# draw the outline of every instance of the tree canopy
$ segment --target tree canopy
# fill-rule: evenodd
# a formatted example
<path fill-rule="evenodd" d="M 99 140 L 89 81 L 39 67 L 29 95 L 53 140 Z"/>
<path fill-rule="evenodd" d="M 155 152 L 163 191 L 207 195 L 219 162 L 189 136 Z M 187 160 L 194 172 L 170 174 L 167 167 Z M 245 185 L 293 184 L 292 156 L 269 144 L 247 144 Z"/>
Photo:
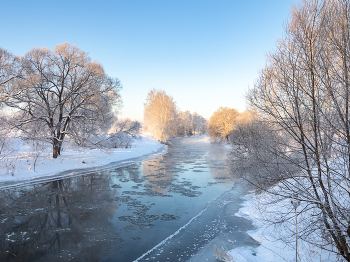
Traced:
<path fill-rule="evenodd" d="M 161 141 L 167 141 L 171 137 L 172 129 L 177 113 L 176 103 L 174 102 L 172 97 L 167 95 L 164 91 L 158 91 L 154 89 L 149 92 L 144 105 L 144 120 L 145 126 L 150 133 L 157 139 Z"/>
<path fill-rule="evenodd" d="M 349 191 L 350 185 L 350 69 L 350 1 L 337 0 L 331 1 L 303 0 L 300 4 L 292 9 L 291 20 L 286 26 L 285 35 L 278 43 L 276 50 L 269 54 L 267 66 L 262 70 L 254 88 L 250 89 L 247 96 L 249 106 L 259 114 L 259 118 L 254 119 L 249 125 L 244 126 L 234 134 L 240 139 L 232 141 L 234 148 L 231 153 L 231 160 L 236 171 L 240 171 L 252 183 L 271 194 L 269 204 L 299 202 L 300 207 L 287 206 L 284 211 L 278 210 L 265 220 L 272 224 L 277 238 L 282 239 L 288 243 L 295 238 L 294 232 L 284 230 L 287 223 L 294 225 L 295 217 L 290 215 L 292 210 L 299 217 L 298 230 L 298 237 L 321 248 L 331 250 L 350 262 L 350 219 Z M 286 232 L 282 236 L 276 234 Z"/>
<path fill-rule="evenodd" d="M 216 111 L 215 111 L 211 117 L 210 117 L 208 125 L 208 131 L 210 136 L 212 140 L 219 140 L 224 139 L 229 140 L 229 135 L 233 128 L 235 118 L 239 116 L 239 113 L 237 109 L 230 108 L 226 107 L 221 107 Z"/>
<path fill-rule="evenodd" d="M 18 58 L 21 70 L 21 76 L 7 85 L 3 85 L 1 89 L 1 101 L 7 108 L 11 108 L 15 114 L 8 120 L 11 127 L 21 132 L 31 139 L 39 139 L 51 143 L 53 147 L 53 157 L 57 158 L 60 153 L 62 142 L 67 134 L 72 138 L 85 138 L 104 129 L 108 129 L 114 118 L 116 109 L 120 106 L 121 98 L 119 93 L 121 85 L 118 79 L 112 79 L 106 75 L 102 66 L 96 61 L 92 61 L 88 54 L 71 44 L 63 43 L 55 47 L 53 51 L 46 48 L 32 48 L 23 58 Z"/>

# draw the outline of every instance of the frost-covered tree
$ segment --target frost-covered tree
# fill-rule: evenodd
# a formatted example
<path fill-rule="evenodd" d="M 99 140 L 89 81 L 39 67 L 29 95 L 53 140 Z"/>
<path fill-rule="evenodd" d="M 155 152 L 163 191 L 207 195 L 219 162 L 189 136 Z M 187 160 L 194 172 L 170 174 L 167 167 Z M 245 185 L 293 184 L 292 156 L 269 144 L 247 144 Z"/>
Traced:
<path fill-rule="evenodd" d="M 177 110 L 176 105 L 172 97 L 167 95 L 164 91 L 151 90 L 148 95 L 144 104 L 144 123 L 146 128 L 156 139 L 164 142 L 168 140 L 171 136 L 172 132 L 175 122 L 177 114 Z"/>
<path fill-rule="evenodd" d="M 132 121 L 131 119 L 127 118 L 125 119 L 119 119 L 115 122 L 111 128 L 111 131 L 114 132 L 122 132 L 129 136 L 133 138 L 135 138 L 139 137 L 141 128 L 141 126 L 140 122 L 136 121 Z"/>
<path fill-rule="evenodd" d="M 5 86 L 10 84 L 21 76 L 21 68 L 20 59 L 11 53 L 4 49 L 0 48 L 0 91 L 2 89 L 1 88 L 5 88 Z M 1 96 L 0 97 L 0 102 L 5 97 Z"/>
<path fill-rule="evenodd" d="M 119 119 L 114 123 L 109 132 L 108 137 L 109 147 L 111 146 L 114 148 L 123 147 L 127 148 L 131 146 L 132 142 L 133 142 L 140 137 L 141 125 L 141 123 L 137 121 L 133 121 L 128 118 L 126 119 Z"/>
<path fill-rule="evenodd" d="M 189 136 L 193 135 L 193 117 L 191 113 L 188 110 L 184 112 L 180 111 L 178 113 L 178 118 L 181 123 L 182 123 L 183 133 L 185 135 Z"/>
<path fill-rule="evenodd" d="M 203 117 L 199 115 L 195 112 L 192 114 L 188 111 L 182 112 L 184 111 L 179 111 L 175 120 L 175 124 L 173 128 L 173 135 L 171 136 L 178 137 L 186 136 L 184 135 L 190 136 L 198 134 L 200 135 L 206 132 L 207 121 Z"/>
<path fill-rule="evenodd" d="M 117 119 L 109 130 L 108 133 L 104 133 L 94 136 L 89 139 L 85 139 L 80 141 L 77 141 L 79 146 L 91 148 L 105 149 L 118 148 L 127 148 L 131 147 L 131 145 L 136 139 L 140 138 L 141 124 L 137 121 L 133 121 L 127 118 L 128 119 Z"/>
<path fill-rule="evenodd" d="M 230 133 L 230 142 L 232 146 L 231 154 L 229 154 L 231 162 L 231 170 L 234 175 L 242 175 L 248 180 L 262 188 L 272 186 L 282 179 L 285 174 L 298 171 L 298 167 L 284 159 L 284 155 L 278 153 L 284 152 L 288 149 L 289 136 L 283 132 L 276 132 L 277 129 L 274 123 L 264 122 L 257 113 L 247 110 L 240 114 L 234 121 L 233 129 Z"/>
<path fill-rule="evenodd" d="M 269 55 L 267 66 L 262 70 L 255 86 L 249 92 L 247 97 L 249 105 L 258 113 L 259 119 L 236 132 L 236 140 L 231 141 L 234 145 L 231 155 L 233 166 L 237 172 L 241 172 L 251 183 L 270 193 L 270 204 L 282 207 L 266 213 L 266 222 L 271 224 L 277 237 L 290 244 L 295 242 L 295 213 L 298 217 L 298 238 L 307 242 L 335 253 L 350 262 L 350 199 L 349 195 L 350 181 L 350 69 L 350 2 L 346 0 L 323 1 L 305 0 L 292 10 L 291 21 L 287 24 L 284 38 L 280 40 L 275 51 Z M 301 203 L 296 209 L 290 201 Z M 266 178 L 263 185 L 260 178 Z"/>
<path fill-rule="evenodd" d="M 192 125 L 192 126 L 194 134 L 198 134 L 200 135 L 205 133 L 207 129 L 207 120 L 203 117 L 197 113 L 195 112 L 194 111 L 192 118 L 193 116 Z"/>
<path fill-rule="evenodd" d="M 21 66 L 20 59 L 11 53 L 4 49 L 0 48 L 0 108 L 2 108 L 4 99 L 3 90 L 7 88 L 21 77 Z M 12 146 L 11 138 L 7 137 L 10 131 L 7 125 L 7 118 L 10 112 L 4 112 L 2 111 L 0 115 L 0 160 L 15 150 Z M 4 167 L 0 165 L 2 169 Z"/>
<path fill-rule="evenodd" d="M 178 116 L 175 120 L 175 125 L 173 127 L 172 137 L 181 137 L 185 136 L 185 124 L 183 120 L 184 119 L 179 118 Z"/>
<path fill-rule="evenodd" d="M 87 54 L 76 46 L 65 43 L 57 46 L 53 51 L 46 48 L 33 48 L 21 59 L 22 71 L 22 77 L 18 80 L 9 85 L 5 85 L 1 90 L 1 98 L 6 107 L 12 109 L 13 115 L 9 122 L 14 130 L 19 130 L 29 138 L 41 140 L 52 144 L 53 150 L 53 158 L 57 158 L 60 153 L 63 140 L 67 136 L 80 140 L 88 138 L 102 130 L 108 130 L 115 115 L 114 111 L 120 104 L 120 92 L 121 86 L 119 80 L 110 78 L 105 73 L 101 64 L 91 60 Z"/>
<path fill-rule="evenodd" d="M 229 135 L 233 128 L 233 123 L 235 119 L 239 114 L 238 110 L 231 108 L 224 107 L 220 107 L 218 110 L 213 113 L 209 120 L 208 127 L 209 136 L 210 136 L 212 140 L 220 140 L 225 139 L 227 142 L 229 139 Z"/>

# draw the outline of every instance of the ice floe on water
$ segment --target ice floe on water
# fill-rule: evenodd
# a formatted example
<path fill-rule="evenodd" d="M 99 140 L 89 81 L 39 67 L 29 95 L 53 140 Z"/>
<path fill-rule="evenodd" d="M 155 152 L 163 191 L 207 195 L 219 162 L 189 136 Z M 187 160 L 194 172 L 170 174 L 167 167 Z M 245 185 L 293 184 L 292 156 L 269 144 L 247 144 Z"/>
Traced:
<path fill-rule="evenodd" d="M 221 247 L 222 244 L 232 247 L 238 247 L 245 246 L 255 248 L 259 244 L 245 233 L 253 228 L 250 221 L 233 215 L 240 209 L 242 187 L 246 186 L 239 183 L 233 189 L 226 192 L 217 197 L 208 203 L 202 211 L 194 217 L 186 224 L 180 228 L 174 233 L 134 261 L 191 261 L 195 262 L 204 261 L 216 261 L 217 256 L 215 252 L 217 246 Z"/>

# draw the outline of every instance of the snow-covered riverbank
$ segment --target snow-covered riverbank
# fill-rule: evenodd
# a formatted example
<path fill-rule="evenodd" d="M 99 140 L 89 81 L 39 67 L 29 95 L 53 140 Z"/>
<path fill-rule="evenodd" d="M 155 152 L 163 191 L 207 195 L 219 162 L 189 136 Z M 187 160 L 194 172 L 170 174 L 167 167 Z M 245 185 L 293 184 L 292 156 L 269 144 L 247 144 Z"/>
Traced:
<path fill-rule="evenodd" d="M 49 147 L 45 148 L 42 152 L 35 152 L 32 147 L 18 140 L 16 145 L 17 149 L 16 152 L 1 160 L 6 168 L 2 168 L 0 171 L 0 182 L 11 182 L 49 177 L 66 170 L 88 168 L 106 165 L 112 162 L 125 160 L 149 154 L 157 151 L 161 149 L 166 150 L 167 146 L 163 145 L 147 134 L 143 134 L 141 138 L 135 141 L 130 148 L 119 148 L 102 151 L 97 149 L 91 149 L 79 148 L 72 146 L 66 146 L 60 156 L 56 159 L 52 159 L 52 149 Z"/>
<path fill-rule="evenodd" d="M 248 232 L 248 235 L 261 244 L 256 248 L 239 247 L 226 252 L 228 256 L 225 261 L 229 262 L 233 261 L 238 262 L 246 262 L 289 261 L 295 261 L 296 252 L 295 251 L 295 242 L 288 244 L 276 239 L 276 236 L 284 233 L 282 232 L 275 233 L 272 228 L 266 227 L 266 224 L 262 222 L 265 215 L 267 214 L 263 214 L 261 205 L 264 200 L 270 197 L 264 193 L 258 195 L 251 193 L 244 196 L 245 201 L 235 216 L 242 217 L 251 220 L 256 229 Z M 298 261 L 310 261 L 314 262 L 327 261 L 343 261 L 340 257 L 335 256 L 334 253 L 319 249 L 314 246 L 299 239 L 298 242 Z M 276 205 L 267 207 L 269 211 L 275 212 L 284 208 L 288 208 L 286 203 L 277 203 Z M 285 230 L 295 230 L 295 225 L 286 225 L 294 228 L 285 228 Z"/>

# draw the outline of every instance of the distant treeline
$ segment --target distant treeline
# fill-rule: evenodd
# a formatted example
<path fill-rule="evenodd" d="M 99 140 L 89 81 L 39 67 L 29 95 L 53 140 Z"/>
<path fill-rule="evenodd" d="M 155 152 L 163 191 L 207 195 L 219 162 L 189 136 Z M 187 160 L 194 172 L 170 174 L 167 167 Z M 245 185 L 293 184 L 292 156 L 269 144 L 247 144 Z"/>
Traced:
<path fill-rule="evenodd" d="M 207 120 L 195 112 L 192 114 L 188 111 L 183 112 L 178 110 L 176 106 L 176 103 L 171 96 L 167 95 L 164 91 L 158 90 L 151 90 L 148 94 L 144 107 L 144 121 L 145 129 L 151 133 L 155 139 L 165 142 L 172 137 L 180 137 L 185 136 L 200 135 L 206 132 Z"/>

